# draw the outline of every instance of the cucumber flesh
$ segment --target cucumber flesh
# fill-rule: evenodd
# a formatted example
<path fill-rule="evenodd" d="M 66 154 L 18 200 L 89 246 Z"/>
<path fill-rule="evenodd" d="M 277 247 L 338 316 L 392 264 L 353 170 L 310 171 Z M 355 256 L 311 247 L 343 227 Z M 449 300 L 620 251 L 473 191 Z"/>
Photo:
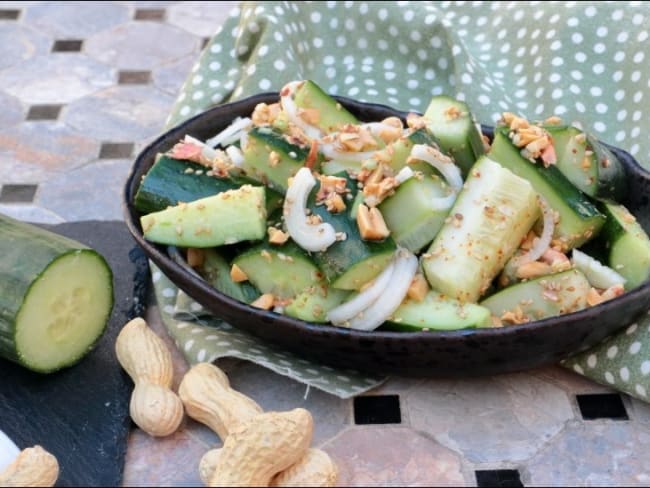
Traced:
<path fill-rule="evenodd" d="M 503 127 L 495 129 L 495 136 L 489 153 L 489 157 L 522 178 L 528 181 L 534 188 L 548 203 L 551 208 L 559 214 L 559 221 L 555 227 L 554 237 L 562 243 L 565 250 L 580 246 L 598 233 L 605 221 L 605 217 L 588 197 L 574 186 L 555 166 L 545 167 L 541 164 L 532 162 L 524 158 L 508 137 L 508 129 Z"/>
<path fill-rule="evenodd" d="M 486 308 L 476 304 L 468 303 L 464 304 L 456 300 L 450 299 L 435 291 L 430 291 L 421 302 L 409 299 L 405 300 L 394 313 L 388 322 L 382 327 L 387 330 L 404 331 L 449 330 L 454 330 L 470 328 L 491 327 L 490 311 Z"/>
<path fill-rule="evenodd" d="M 592 257 L 576 249 L 572 250 L 572 261 L 575 267 L 583 273 L 593 287 L 602 289 L 606 289 L 616 285 L 624 285 L 626 280 L 618 273 L 612 269 L 604 265 Z"/>
<path fill-rule="evenodd" d="M 467 104 L 444 95 L 432 97 L 424 116 L 427 121 L 428 128 L 433 134 L 441 149 L 452 157 L 466 176 L 477 159 L 485 153 L 483 140 Z"/>
<path fill-rule="evenodd" d="M 629 290 L 635 288 L 650 279 L 650 239 L 639 223 L 623 205 L 607 202 L 603 202 L 601 207 L 607 217 L 607 221 L 604 227 L 602 235 L 609 250 L 609 256 L 608 265 L 626 279 L 625 288 Z"/>
<path fill-rule="evenodd" d="M 394 240 L 400 245 L 412 252 L 417 253 L 432 241 L 442 227 L 450 210 L 439 211 L 433 207 L 433 199 L 447 196 L 449 189 L 437 176 L 422 176 L 422 178 L 412 177 L 398 187 L 394 194 L 382 202 L 378 207 L 381 212 Z"/>
<path fill-rule="evenodd" d="M 148 241 L 182 247 L 204 248 L 236 243 L 241 241 L 262 239 L 266 233 L 265 188 L 245 185 L 236 190 L 231 190 L 209 197 L 201 199 L 142 216 L 141 221 L 144 236 Z"/>
<path fill-rule="evenodd" d="M 506 314 L 512 314 L 519 322 L 528 322 L 561 315 L 581 310 L 588 306 L 586 298 L 591 286 L 585 275 L 576 269 L 566 271 L 537 278 L 508 287 L 482 301 L 480 305 L 489 309 L 494 316 L 505 320 Z"/>
<path fill-rule="evenodd" d="M 48 373 L 74 364 L 90 351 L 105 330 L 113 305 L 113 285 L 111 269 L 99 253 L 75 241 L 22 222 L 0 215 L 0 333 L 0 356 L 20 364 L 33 371 Z"/>
<path fill-rule="evenodd" d="M 343 125 L 350 124 L 358 125 L 359 121 L 352 114 L 339 103 L 325 92 L 314 82 L 310 80 L 306 80 L 295 93 L 295 103 L 298 108 L 305 109 L 315 109 L 318 113 L 318 122 L 315 124 L 326 134 L 338 131 Z"/>
<path fill-rule="evenodd" d="M 327 313 L 332 309 L 343 303 L 351 293 L 349 291 L 328 287 L 324 282 L 310 287 L 301 293 L 288 305 L 284 308 L 284 313 L 289 316 L 310 322 L 323 323 L 328 322 L 327 317 Z"/>
<path fill-rule="evenodd" d="M 488 288 L 494 278 L 513 254 L 538 217 L 539 211 L 535 191 L 529 183 L 484 155 L 477 161 L 450 212 L 451 218 L 447 220 L 424 256 L 422 262 L 426 277 L 433 289 L 463 302 L 475 302 Z"/>

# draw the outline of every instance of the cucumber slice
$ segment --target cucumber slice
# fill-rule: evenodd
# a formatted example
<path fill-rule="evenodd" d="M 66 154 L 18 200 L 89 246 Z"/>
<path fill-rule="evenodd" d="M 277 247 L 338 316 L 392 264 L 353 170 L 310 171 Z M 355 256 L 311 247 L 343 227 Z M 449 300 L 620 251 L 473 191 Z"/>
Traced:
<path fill-rule="evenodd" d="M 606 245 L 609 249 L 608 265 L 626 279 L 625 288 L 629 290 L 635 288 L 650 279 L 650 239 L 644 230 L 634 217 L 623 205 L 607 202 L 603 202 L 601 207 L 607 218 L 602 234 Z"/>
<path fill-rule="evenodd" d="M 324 323 L 328 322 L 327 317 L 328 312 L 342 303 L 346 300 L 350 293 L 349 291 L 328 287 L 326 284 L 322 283 L 310 287 L 298 295 L 290 304 L 285 307 L 284 312 L 286 315 L 309 322 Z"/>
<path fill-rule="evenodd" d="M 295 103 L 298 108 L 303 109 L 312 109 L 318 112 L 318 120 L 315 125 L 321 129 L 326 134 L 340 130 L 343 125 L 350 124 L 359 124 L 359 121 L 346 109 L 338 102 L 326 93 L 314 82 L 310 80 L 306 80 L 295 93 Z"/>
<path fill-rule="evenodd" d="M 351 179 L 347 173 L 339 173 L 337 176 L 346 178 L 348 194 L 350 198 L 346 200 L 347 209 L 340 213 L 330 213 L 324 205 L 315 205 L 315 197 L 320 187 L 320 182 L 315 186 L 310 195 L 307 206 L 313 214 L 320 216 L 323 222 L 331 224 L 337 233 L 342 232 L 346 236 L 344 240 L 336 241 L 323 252 L 316 252 L 312 254 L 314 261 L 323 272 L 331 287 L 349 290 L 358 290 L 364 285 L 376 277 L 385 267 L 392 258 L 396 249 L 396 244 L 390 236 L 382 241 L 366 241 L 362 239 L 355 219 L 352 214 L 358 190 L 355 180 Z"/>
<path fill-rule="evenodd" d="M 247 282 L 237 283 L 232 280 L 230 273 L 231 268 L 226 260 L 216 249 L 209 248 L 204 250 L 204 260 L 202 265 L 196 271 L 216 289 L 225 294 L 235 299 L 245 303 L 250 303 L 259 297 L 261 293 L 251 283 Z"/>
<path fill-rule="evenodd" d="M 421 144 L 437 147 L 437 142 L 434 136 L 425 127 L 414 131 L 408 135 L 397 140 L 380 151 L 377 159 L 383 161 L 389 161 L 389 165 L 396 174 L 408 164 L 408 160 L 414 145 Z M 429 164 L 422 162 L 417 162 L 409 165 L 413 170 L 422 172 L 428 175 L 434 172 Z"/>
<path fill-rule="evenodd" d="M 592 197 L 617 199 L 621 197 L 625 187 L 625 175 L 623 166 L 616 156 L 606 147 L 594 138 L 584 133 L 576 127 L 558 126 L 546 126 L 545 129 L 551 134 L 557 158 L 557 168 L 580 190 Z"/>
<path fill-rule="evenodd" d="M 292 298 L 322 280 L 322 274 L 306 252 L 301 249 L 294 243 L 290 241 L 281 246 L 272 245 L 267 242 L 254 247 L 237 256 L 233 261 L 248 277 L 249 281 L 262 293 L 269 293 L 281 299 Z"/>
<path fill-rule="evenodd" d="M 95 251 L 79 243 L 28 224 L 21 223 L 0 214 L 0 333 L 0 356 L 20 364 L 31 370 L 44 373 L 51 372 L 74 364 L 90 351 L 105 330 L 113 305 L 112 272 L 103 257 Z"/>
<path fill-rule="evenodd" d="M 485 153 L 483 140 L 467 104 L 444 95 L 432 97 L 424 116 L 428 123 L 428 128 L 433 134 L 441 149 L 452 157 L 466 176 L 477 159 Z"/>
<path fill-rule="evenodd" d="M 409 299 L 405 300 L 394 313 L 390 320 L 384 324 L 382 328 L 388 330 L 402 331 L 453 330 L 491 326 L 490 311 L 486 308 L 476 304 L 468 303 L 462 303 L 456 300 L 450 299 L 435 291 L 430 291 L 421 302 Z"/>
<path fill-rule="evenodd" d="M 425 176 L 421 178 L 413 177 L 399 186 L 393 195 L 382 202 L 379 206 L 381 212 L 394 240 L 400 245 L 412 252 L 417 253 L 432 241 L 442 227 L 450 210 L 441 211 L 433 208 L 433 199 L 448 196 L 449 188 L 436 176 Z"/>
<path fill-rule="evenodd" d="M 624 285 L 626 280 L 618 273 L 612 269 L 604 265 L 592 257 L 576 249 L 572 249 L 572 261 L 576 268 L 583 273 L 593 287 L 597 288 L 606 289 L 616 285 Z"/>
<path fill-rule="evenodd" d="M 488 156 L 517 175 L 529 181 L 537 192 L 545 198 L 551 208 L 559 214 L 559 221 L 555 228 L 554 237 L 562 242 L 566 250 L 578 247 L 598 233 L 605 221 L 605 217 L 585 194 L 581 192 L 554 166 L 545 167 L 541 164 L 533 163 L 521 156 L 518 148 L 514 146 L 508 136 L 507 128 L 502 127 L 496 129 L 493 143 Z"/>
<path fill-rule="evenodd" d="M 490 310 L 492 314 L 503 320 L 505 314 L 511 313 L 518 322 L 528 322 L 561 315 L 581 310 L 588 306 L 586 298 L 591 286 L 584 274 L 575 269 L 566 271 L 522 282 L 504 289 L 484 300 L 480 304 Z"/>
<path fill-rule="evenodd" d="M 248 134 L 246 145 L 242 148 L 245 159 L 242 168 L 248 177 L 263 183 L 273 189 L 284 194 L 288 187 L 288 179 L 296 174 L 299 169 L 304 166 L 309 152 L 306 148 L 288 142 L 282 133 L 268 127 L 255 127 Z"/>
<path fill-rule="evenodd" d="M 248 240 L 262 239 L 266 233 L 265 188 L 245 185 L 236 190 L 231 190 L 212 196 L 142 216 L 140 220 L 144 236 L 149 241 L 181 247 L 193 247 L 197 248 L 212 247 Z"/>
<path fill-rule="evenodd" d="M 491 282 L 517 248 L 539 215 L 536 193 L 530 183 L 483 155 L 476 163 L 450 212 L 451 217 L 443 226 L 431 245 L 422 262 L 426 277 L 433 289 L 463 302 L 475 302 L 488 288 Z"/>

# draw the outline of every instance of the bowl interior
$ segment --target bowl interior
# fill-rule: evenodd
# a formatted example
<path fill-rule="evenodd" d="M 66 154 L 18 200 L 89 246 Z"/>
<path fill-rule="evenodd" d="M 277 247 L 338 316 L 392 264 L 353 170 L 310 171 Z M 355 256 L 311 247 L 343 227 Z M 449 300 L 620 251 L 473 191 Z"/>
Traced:
<path fill-rule="evenodd" d="M 275 103 L 280 95 L 276 93 L 265 93 L 211 109 L 190 119 L 165 133 L 142 151 L 137 158 L 125 186 L 124 203 L 126 224 L 139 245 L 170 279 L 208 310 L 235 326 L 299 354 L 328 364 L 351 367 L 375 373 L 392 373 L 423 376 L 456 376 L 490 374 L 524 369 L 557 361 L 573 353 L 590 347 L 633 320 L 650 306 L 650 284 L 645 284 L 611 301 L 575 313 L 511 327 L 437 332 L 366 332 L 306 322 L 249 306 L 219 292 L 176 259 L 171 258 L 167 248 L 144 240 L 133 201 L 141 179 L 154 163 L 156 154 L 167 151 L 186 134 L 205 140 L 226 127 L 238 116 L 249 116 L 258 102 Z M 650 176 L 627 152 L 610 147 L 625 165 L 628 189 L 624 203 L 638 219 L 647 232 L 650 228 Z M 396 116 L 405 119 L 407 113 L 383 105 L 362 103 L 342 97 L 334 97 L 360 120 L 371 121 Z M 491 136 L 491 127 L 483 126 L 484 133 Z"/>

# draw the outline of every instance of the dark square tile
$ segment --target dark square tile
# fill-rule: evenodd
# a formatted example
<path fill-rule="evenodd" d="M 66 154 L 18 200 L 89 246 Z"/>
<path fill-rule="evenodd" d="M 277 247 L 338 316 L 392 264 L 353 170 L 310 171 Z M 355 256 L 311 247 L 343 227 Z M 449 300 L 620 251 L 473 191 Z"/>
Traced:
<path fill-rule="evenodd" d="M 576 395 L 576 399 L 582 416 L 584 420 L 591 420 L 605 418 L 616 420 L 628 420 L 628 416 L 620 394 L 613 393 L 611 394 L 592 394 Z"/>
<path fill-rule="evenodd" d="M 401 423 L 401 413 L 399 399 L 399 395 L 379 395 L 375 396 L 362 396 L 354 398 L 354 414 L 355 424 L 361 425 L 372 424 L 397 424 Z"/>
<path fill-rule="evenodd" d="M 144 71 L 124 70 L 118 72 L 118 84 L 148 84 L 151 80 L 151 71 Z"/>
<path fill-rule="evenodd" d="M 211 39 L 210 37 L 206 37 L 202 39 L 201 49 L 203 49 L 207 46 Z"/>
<path fill-rule="evenodd" d="M 32 203 L 37 189 L 37 185 L 17 184 L 8 184 L 2 186 L 0 192 L 0 203 Z"/>
<path fill-rule="evenodd" d="M 29 108 L 26 118 L 26 120 L 57 120 L 59 116 L 61 110 L 63 106 L 61 105 L 56 105 L 44 104 L 42 105 L 34 105 Z"/>
<path fill-rule="evenodd" d="M 162 21 L 165 19 L 166 13 L 164 9 L 155 9 L 152 8 L 148 9 L 136 9 L 135 11 L 134 20 L 149 21 Z"/>
<path fill-rule="evenodd" d="M 68 39 L 64 40 L 55 40 L 52 50 L 52 52 L 80 52 L 83 44 L 83 40 L 73 39 Z"/>
<path fill-rule="evenodd" d="M 504 470 L 479 470 L 475 471 L 475 474 L 478 487 L 523 487 L 518 470 L 502 469 Z"/>
<path fill-rule="evenodd" d="M 99 158 L 102 159 L 126 159 L 131 157 L 133 153 L 134 147 L 134 143 L 116 143 L 104 142 L 101 144 Z"/>
<path fill-rule="evenodd" d="M 14 9 L 0 9 L 0 20 L 16 20 L 19 18 L 20 14 L 20 10 Z"/>

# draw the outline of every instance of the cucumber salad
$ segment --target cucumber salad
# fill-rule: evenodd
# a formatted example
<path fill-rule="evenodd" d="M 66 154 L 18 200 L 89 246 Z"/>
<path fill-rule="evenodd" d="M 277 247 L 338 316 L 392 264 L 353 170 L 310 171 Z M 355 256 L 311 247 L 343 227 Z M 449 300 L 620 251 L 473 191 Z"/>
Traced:
<path fill-rule="evenodd" d="M 425 113 L 362 122 L 310 80 L 292 82 L 283 87 L 276 103 L 259 103 L 248 117 L 238 117 L 228 127 L 205 141 L 187 135 L 158 159 L 143 178 L 134 201 L 146 240 L 182 249 L 190 266 L 217 290 L 237 300 L 306 321 L 364 330 L 426 331 L 509 326 L 574 312 L 613 299 L 650 278 L 650 239 L 631 213 L 618 202 L 625 193 L 625 171 L 614 153 L 585 132 L 554 117 L 536 123 L 506 111 L 489 138 L 482 134 L 466 103 L 444 96 L 433 97 Z"/>

